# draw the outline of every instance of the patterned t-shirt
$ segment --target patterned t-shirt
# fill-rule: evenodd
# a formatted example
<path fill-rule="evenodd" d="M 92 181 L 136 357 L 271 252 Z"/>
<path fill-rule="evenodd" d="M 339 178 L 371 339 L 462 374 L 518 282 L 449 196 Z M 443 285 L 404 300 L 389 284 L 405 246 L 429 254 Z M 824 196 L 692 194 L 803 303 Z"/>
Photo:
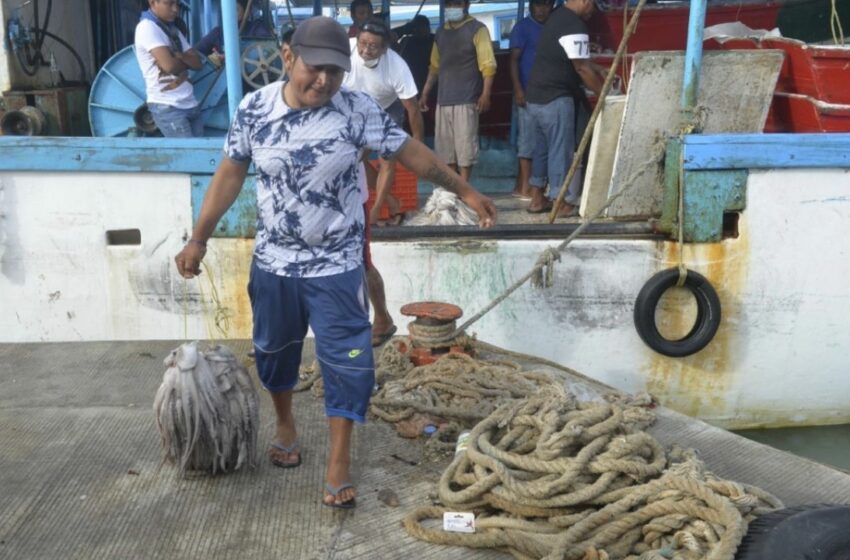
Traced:
<path fill-rule="evenodd" d="M 288 277 L 317 277 L 338 274 L 354 269 L 362 264 L 365 222 L 361 195 L 358 185 L 358 165 L 362 149 L 369 148 L 385 158 L 395 156 L 409 137 L 368 95 L 343 88 L 323 107 L 297 110 L 288 107 L 283 99 L 282 86 L 279 81 L 250 94 L 240 103 L 225 142 L 225 156 L 240 162 L 253 161 L 256 172 L 257 198 L 257 227 L 255 258 L 258 266 L 267 272 Z"/>

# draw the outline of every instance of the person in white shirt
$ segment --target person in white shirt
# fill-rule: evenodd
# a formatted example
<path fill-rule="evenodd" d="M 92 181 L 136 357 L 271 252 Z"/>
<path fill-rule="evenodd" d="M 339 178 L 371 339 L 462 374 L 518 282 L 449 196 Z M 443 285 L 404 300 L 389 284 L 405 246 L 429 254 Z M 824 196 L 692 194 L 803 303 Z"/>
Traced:
<path fill-rule="evenodd" d="M 402 127 L 406 112 L 412 136 L 421 142 L 424 135 L 424 124 L 417 100 L 418 90 L 407 63 L 394 51 L 389 49 L 390 33 L 383 21 L 374 17 L 361 26 L 356 37 L 351 39 L 351 70 L 346 74 L 343 85 L 350 89 L 367 93 Z M 381 161 L 376 186 L 376 201 L 369 214 L 370 223 L 377 223 L 380 209 L 387 201 L 390 195 L 389 191 L 394 179 L 395 169 L 393 162 Z"/>
<path fill-rule="evenodd" d="M 201 57 L 190 45 L 175 23 L 179 15 L 179 0 L 149 0 L 149 9 L 143 13 L 135 31 L 135 53 L 146 84 L 147 105 L 156 124 L 165 137 L 195 137 L 203 135 L 203 125 L 199 105 L 194 95 L 193 87 L 188 78 L 188 69 L 200 69 L 202 65 Z"/>
<path fill-rule="evenodd" d="M 424 125 L 417 101 L 418 90 L 407 63 L 394 51 L 389 49 L 389 30 L 380 18 L 371 18 L 360 26 L 355 37 L 350 39 L 351 57 L 351 70 L 346 74 L 343 84 L 347 88 L 368 94 L 400 127 L 404 123 L 405 110 L 408 116 L 413 137 L 422 142 L 424 134 Z M 397 330 L 387 307 L 383 279 L 371 260 L 369 226 L 367 230 L 364 255 L 369 295 L 374 311 L 372 344 L 377 347 L 387 341 Z M 364 210 L 369 224 L 377 223 L 382 205 L 389 203 L 393 221 L 400 223 L 402 215 L 399 209 L 399 203 L 390 193 L 395 174 L 395 161 L 380 160 L 377 179 L 371 166 L 361 167 L 360 172 L 361 176 L 367 171 L 366 177 L 376 191 L 375 203 L 371 209 L 364 203 Z"/>

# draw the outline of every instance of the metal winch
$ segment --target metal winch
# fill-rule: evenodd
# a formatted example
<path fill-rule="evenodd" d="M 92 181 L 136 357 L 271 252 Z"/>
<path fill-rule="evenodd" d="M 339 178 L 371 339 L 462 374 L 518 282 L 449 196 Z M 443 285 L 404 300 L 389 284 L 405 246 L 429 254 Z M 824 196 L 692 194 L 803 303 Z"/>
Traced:
<path fill-rule="evenodd" d="M 415 317 L 415 321 L 409 322 L 408 329 L 411 345 L 408 356 L 416 366 L 426 365 L 434 362 L 442 355 L 448 353 L 462 353 L 473 355 L 472 347 L 469 343 L 469 338 L 463 333 L 454 335 L 457 328 L 456 322 L 463 314 L 463 310 L 455 305 L 442 302 L 415 302 L 404 305 L 400 310 L 403 315 Z"/>

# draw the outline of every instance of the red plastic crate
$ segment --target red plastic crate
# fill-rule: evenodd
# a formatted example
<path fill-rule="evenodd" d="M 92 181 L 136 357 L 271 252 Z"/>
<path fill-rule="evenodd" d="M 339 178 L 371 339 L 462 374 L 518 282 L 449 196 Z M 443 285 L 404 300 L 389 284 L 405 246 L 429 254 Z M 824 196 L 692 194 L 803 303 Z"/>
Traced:
<path fill-rule="evenodd" d="M 395 162 L 395 169 L 396 172 L 394 181 L 391 187 L 390 193 L 398 199 L 400 203 L 400 211 L 405 212 L 416 210 L 418 206 L 418 193 L 417 178 L 414 173 L 398 162 Z M 376 191 L 370 188 L 369 196 L 367 204 L 370 209 L 373 207 L 376 197 Z M 380 219 L 385 220 L 390 218 L 389 210 L 386 204 L 380 210 Z M 378 169 L 379 160 L 372 160 L 367 163 Z"/>

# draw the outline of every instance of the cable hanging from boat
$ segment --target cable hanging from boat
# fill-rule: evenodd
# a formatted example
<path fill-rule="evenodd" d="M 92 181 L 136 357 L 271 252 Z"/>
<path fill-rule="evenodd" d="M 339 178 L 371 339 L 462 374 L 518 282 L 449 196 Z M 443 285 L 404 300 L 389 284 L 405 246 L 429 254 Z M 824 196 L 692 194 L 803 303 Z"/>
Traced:
<path fill-rule="evenodd" d="M 80 69 L 80 82 L 86 82 L 88 77 L 86 67 L 81 56 L 71 44 L 47 29 L 49 25 L 52 13 L 53 0 L 48 0 L 43 24 L 40 20 L 38 0 L 33 0 L 33 9 L 32 44 L 28 42 L 15 49 L 16 57 L 23 72 L 28 76 L 33 77 L 37 75 L 39 68 L 51 65 L 44 57 L 43 50 L 45 38 L 49 38 L 65 48 L 75 59 Z"/>
<path fill-rule="evenodd" d="M 845 43 L 843 28 L 837 7 L 837 0 L 831 0 L 831 8 L 830 25 L 833 38 L 834 44 L 843 46 Z"/>
<path fill-rule="evenodd" d="M 77 51 L 66 41 L 53 33 L 43 29 L 42 31 L 43 35 L 49 37 L 66 48 L 75 59 L 80 69 L 80 81 L 85 82 L 88 76 L 85 64 Z"/>

